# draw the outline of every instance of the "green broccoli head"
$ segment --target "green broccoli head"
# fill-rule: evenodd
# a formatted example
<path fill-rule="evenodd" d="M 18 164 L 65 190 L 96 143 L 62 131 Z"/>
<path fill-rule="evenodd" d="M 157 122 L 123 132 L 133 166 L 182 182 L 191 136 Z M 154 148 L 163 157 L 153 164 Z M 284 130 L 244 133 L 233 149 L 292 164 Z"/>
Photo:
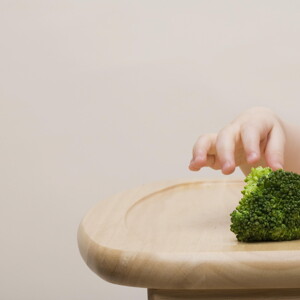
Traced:
<path fill-rule="evenodd" d="M 274 171 L 269 168 L 257 167 L 252 170 L 245 180 L 246 184 L 242 192 L 243 196 L 235 210 L 231 214 L 231 231 L 235 233 L 238 240 L 244 242 L 269 241 L 279 241 L 300 239 L 300 175 L 292 172 L 288 172 L 281 169 Z"/>

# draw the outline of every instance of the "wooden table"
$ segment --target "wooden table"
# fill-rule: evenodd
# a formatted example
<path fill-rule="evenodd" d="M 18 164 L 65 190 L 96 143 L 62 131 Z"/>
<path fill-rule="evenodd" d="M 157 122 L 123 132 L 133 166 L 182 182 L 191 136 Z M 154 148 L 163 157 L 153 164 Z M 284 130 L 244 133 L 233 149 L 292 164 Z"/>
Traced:
<path fill-rule="evenodd" d="M 78 232 L 78 244 L 83 259 L 94 272 L 104 279 L 112 283 L 136 287 L 144 287 L 148 289 L 148 299 L 156 300 L 181 299 L 300 299 L 300 241 L 257 243 L 241 243 L 236 240 L 235 236 L 230 230 L 230 214 L 239 202 L 244 181 L 219 181 L 179 180 L 170 182 L 160 182 L 146 185 L 121 193 L 101 202 L 89 211 L 80 224 Z"/>

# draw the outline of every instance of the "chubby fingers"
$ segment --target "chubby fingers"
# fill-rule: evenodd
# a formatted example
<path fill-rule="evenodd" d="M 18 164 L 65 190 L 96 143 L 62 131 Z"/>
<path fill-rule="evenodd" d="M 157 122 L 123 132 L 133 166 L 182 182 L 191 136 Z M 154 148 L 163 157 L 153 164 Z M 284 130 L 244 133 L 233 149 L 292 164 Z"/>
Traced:
<path fill-rule="evenodd" d="M 231 174 L 235 169 L 235 161 L 234 157 L 236 140 L 237 140 L 236 136 L 237 134 L 235 130 L 229 126 L 222 130 L 221 130 L 219 134 L 207 134 L 200 137 L 197 141 L 193 149 L 193 157 L 188 168 L 193 171 L 197 171 L 205 166 L 210 167 L 214 169 L 221 169 L 224 174 Z"/>
<path fill-rule="evenodd" d="M 262 141 L 267 138 L 268 133 L 267 129 L 262 129 L 258 128 L 255 124 L 246 124 L 240 128 L 242 142 L 245 153 L 246 159 L 248 164 L 254 164 L 258 162 L 260 160 L 261 156 L 260 147 L 261 141 Z"/>
<path fill-rule="evenodd" d="M 220 131 L 217 138 L 216 145 L 216 149 L 220 164 L 223 174 L 230 174 L 234 172 L 236 166 L 235 157 L 235 152 L 236 144 L 238 141 L 238 132 L 235 127 L 236 126 L 229 125 Z"/>
<path fill-rule="evenodd" d="M 193 150 L 193 157 L 190 163 L 189 168 L 189 169 L 193 171 L 197 171 L 201 169 L 202 167 L 207 166 L 213 166 L 215 162 L 215 158 L 214 156 L 215 152 L 215 148 L 216 134 L 207 134 L 199 137 L 199 138 L 195 144 Z"/>
<path fill-rule="evenodd" d="M 274 170 L 278 169 L 282 169 L 284 165 L 284 157 L 285 137 L 284 132 L 280 126 L 274 126 L 269 134 L 267 145 L 266 144 L 265 156 L 267 164 Z"/>
<path fill-rule="evenodd" d="M 241 129 L 241 137 L 248 164 L 256 164 L 261 158 L 262 153 L 268 166 L 274 170 L 278 169 L 283 168 L 284 160 L 284 152 L 285 136 L 283 131 L 279 125 L 275 124 L 261 124 L 261 125 L 250 123 L 246 123 Z"/>

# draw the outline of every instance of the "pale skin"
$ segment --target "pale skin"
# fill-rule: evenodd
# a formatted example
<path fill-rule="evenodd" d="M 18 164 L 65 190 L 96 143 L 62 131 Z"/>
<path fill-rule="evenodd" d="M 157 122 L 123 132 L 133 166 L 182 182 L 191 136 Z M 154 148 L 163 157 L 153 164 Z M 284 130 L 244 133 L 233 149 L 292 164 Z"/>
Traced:
<path fill-rule="evenodd" d="M 204 167 L 209 167 L 217 170 L 221 170 L 223 174 L 232 174 L 238 166 L 246 176 L 254 166 L 268 166 L 275 170 L 280 169 L 300 173 L 300 128 L 288 123 L 282 119 L 270 109 L 263 107 L 254 107 L 240 114 L 237 118 L 220 130 L 220 132 L 201 135 L 196 142 L 193 149 L 193 157 L 188 168 L 193 171 L 198 171 Z"/>

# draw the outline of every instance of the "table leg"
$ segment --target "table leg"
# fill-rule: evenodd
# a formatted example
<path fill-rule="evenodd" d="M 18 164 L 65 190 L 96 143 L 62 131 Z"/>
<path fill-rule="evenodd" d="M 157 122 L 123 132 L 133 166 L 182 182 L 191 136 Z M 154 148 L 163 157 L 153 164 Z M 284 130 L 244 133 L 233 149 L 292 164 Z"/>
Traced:
<path fill-rule="evenodd" d="M 253 299 L 262 300 L 296 300 L 300 300 L 300 289 L 281 289 L 259 290 L 166 290 L 148 289 L 148 300 L 240 300 L 255 300 Z"/>

